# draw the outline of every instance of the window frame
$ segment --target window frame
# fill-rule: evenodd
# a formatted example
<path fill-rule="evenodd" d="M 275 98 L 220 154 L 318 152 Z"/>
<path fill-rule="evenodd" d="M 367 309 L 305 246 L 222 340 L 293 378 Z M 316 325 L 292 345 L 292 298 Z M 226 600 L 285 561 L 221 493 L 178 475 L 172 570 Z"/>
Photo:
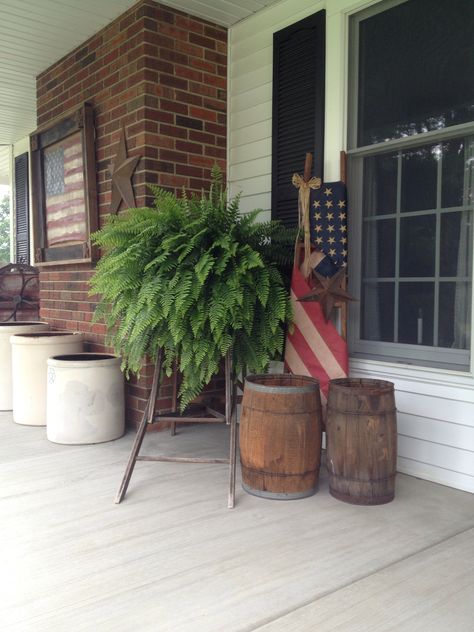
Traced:
<path fill-rule="evenodd" d="M 364 10 L 349 14 L 347 125 L 349 200 L 349 209 L 356 209 L 348 216 L 349 240 L 348 266 L 350 289 L 355 296 L 361 297 L 362 281 L 362 239 L 363 215 L 362 211 L 363 181 L 363 164 L 364 158 L 375 155 L 407 150 L 423 145 L 435 145 L 444 141 L 474 135 L 474 121 L 369 145 L 357 147 L 358 119 L 359 49 L 359 22 L 404 3 L 409 0 L 388 0 L 372 5 Z M 348 340 L 351 358 L 356 359 L 365 359 L 374 361 L 450 370 L 465 374 L 471 370 L 473 339 L 473 331 L 471 327 L 470 349 L 465 350 L 442 347 L 367 340 L 361 338 L 361 302 L 350 304 L 348 318 Z M 474 294 L 474 257 L 471 256 L 471 306 Z M 471 242 L 471 253 L 474 246 L 474 236 Z M 471 325 L 474 318 L 471 307 Z"/>

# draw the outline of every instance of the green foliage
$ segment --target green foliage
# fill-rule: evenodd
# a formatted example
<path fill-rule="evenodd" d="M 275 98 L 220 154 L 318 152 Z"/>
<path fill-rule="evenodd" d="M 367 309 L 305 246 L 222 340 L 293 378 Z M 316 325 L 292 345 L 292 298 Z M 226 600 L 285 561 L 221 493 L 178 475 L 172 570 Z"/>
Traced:
<path fill-rule="evenodd" d="M 239 214 L 239 199 L 227 200 L 220 172 L 213 171 L 214 182 L 208 197 L 180 198 L 153 186 L 154 208 L 131 209 L 119 216 L 111 216 L 105 226 L 93 236 L 93 242 L 105 251 L 91 281 L 91 293 L 101 296 L 94 318 L 104 320 L 108 328 L 110 341 L 123 359 L 123 368 L 128 372 L 139 372 L 144 356 L 156 357 L 158 348 L 164 348 L 164 368 L 170 374 L 176 357 L 183 376 L 180 392 L 181 410 L 197 396 L 218 370 L 221 359 L 232 349 L 234 370 L 264 371 L 270 360 L 282 352 L 285 326 L 291 319 L 290 301 L 278 266 L 292 259 L 293 233 L 284 229 L 276 222 L 257 223 L 258 210 L 246 215 Z"/>
<path fill-rule="evenodd" d="M 0 261 L 5 263 L 10 261 L 10 203 L 9 196 L 5 195 L 0 201 Z"/>

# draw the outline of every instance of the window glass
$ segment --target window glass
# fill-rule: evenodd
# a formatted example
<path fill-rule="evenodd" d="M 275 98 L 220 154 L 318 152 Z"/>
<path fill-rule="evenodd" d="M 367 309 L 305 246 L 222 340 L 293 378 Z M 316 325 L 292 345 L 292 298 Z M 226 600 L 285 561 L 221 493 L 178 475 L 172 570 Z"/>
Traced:
<path fill-rule="evenodd" d="M 398 342 L 403 343 L 426 345 L 433 345 L 434 303 L 434 296 L 435 284 L 431 282 L 406 282 L 400 284 L 399 295 Z"/>
<path fill-rule="evenodd" d="M 465 163 L 464 156 L 465 154 L 464 139 L 454 139 L 442 144 L 443 161 L 442 178 L 442 201 L 441 203 L 443 207 L 458 207 L 463 204 Z"/>
<path fill-rule="evenodd" d="M 395 277 L 396 230 L 396 224 L 395 219 L 382 220 L 366 222 L 363 237 L 363 264 L 365 277 Z"/>
<path fill-rule="evenodd" d="M 400 223 L 400 276 L 405 277 L 432 277 L 435 273 L 436 231 L 436 217 L 433 213 L 428 215 L 418 215 L 410 217 L 402 217 Z"/>
<path fill-rule="evenodd" d="M 440 275 L 445 277 L 470 276 L 471 259 L 472 227 L 472 212 L 468 211 L 462 212 L 455 212 L 443 213 L 441 217 L 440 256 Z"/>
<path fill-rule="evenodd" d="M 469 350 L 472 261 L 472 230 L 473 214 L 470 193 L 471 189 L 472 137 L 446 141 L 437 145 L 413 147 L 362 158 L 363 207 L 361 211 L 361 255 L 360 340 Z M 450 202 L 456 197 L 456 206 L 441 207 L 442 200 Z M 449 188 L 450 194 L 441 195 L 442 188 Z M 408 356 L 411 362 L 416 361 L 412 352 Z M 386 355 L 398 355 L 392 348 Z M 382 204 L 392 196 L 390 205 Z"/>
<path fill-rule="evenodd" d="M 436 208 L 437 192 L 437 172 L 440 149 L 438 146 L 434 147 L 429 146 L 415 149 L 403 152 L 402 159 L 401 210 L 405 212 L 433 209 Z"/>
<path fill-rule="evenodd" d="M 470 0 L 409 0 L 398 5 L 361 20 L 359 29 L 358 116 L 357 145 L 362 146 L 473 121 L 474 116 L 474 57 L 472 44 L 474 29 L 474 2 Z"/>
<path fill-rule="evenodd" d="M 396 209 L 397 193 L 398 153 L 392 153 L 368 157 L 365 161 L 364 166 L 364 202 L 363 207 L 365 216 L 382 215 L 394 213 Z"/>
<path fill-rule="evenodd" d="M 439 317 L 439 325 L 438 346 L 442 347 L 458 349 L 465 349 L 470 347 L 470 330 L 469 326 L 470 320 L 471 293 L 469 283 L 465 282 L 442 282 L 440 286 Z"/>
<path fill-rule="evenodd" d="M 349 153 L 350 237 L 356 245 L 352 249 L 349 270 L 351 287 L 359 289 L 359 301 L 350 306 L 351 321 L 349 329 L 351 352 L 364 357 L 465 370 L 470 368 L 472 289 L 474 198 L 474 0 L 385 0 L 372 5 L 351 18 L 351 49 L 349 81 L 349 100 L 353 114 L 349 119 L 349 138 L 352 144 Z"/>
<path fill-rule="evenodd" d="M 368 282 L 364 284 L 361 300 L 362 315 L 361 322 L 361 337 L 367 340 L 390 342 L 394 342 L 394 317 L 395 283 L 391 282 L 386 282 L 374 283 Z"/>

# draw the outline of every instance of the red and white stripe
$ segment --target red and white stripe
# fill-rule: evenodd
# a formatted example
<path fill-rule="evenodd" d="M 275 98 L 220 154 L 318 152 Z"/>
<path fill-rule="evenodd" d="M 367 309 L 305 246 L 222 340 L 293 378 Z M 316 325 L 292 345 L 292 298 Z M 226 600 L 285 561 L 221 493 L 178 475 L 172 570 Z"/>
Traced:
<path fill-rule="evenodd" d="M 291 300 L 294 312 L 294 331 L 287 335 L 285 350 L 285 363 L 292 374 L 307 375 L 318 379 L 320 383 L 322 404 L 326 405 L 329 384 L 329 380 L 348 376 L 348 358 L 347 345 L 331 321 L 326 322 L 321 305 L 315 301 L 299 302 L 297 299 L 310 292 L 310 288 L 299 269 L 295 267 L 293 271 L 291 287 Z"/>
<path fill-rule="evenodd" d="M 64 193 L 46 197 L 46 218 L 48 246 L 69 242 L 83 242 L 86 238 L 87 222 L 84 192 L 84 180 L 81 135 L 78 133 L 61 142 L 64 150 Z M 53 150 L 59 145 L 55 145 L 52 149 Z"/>

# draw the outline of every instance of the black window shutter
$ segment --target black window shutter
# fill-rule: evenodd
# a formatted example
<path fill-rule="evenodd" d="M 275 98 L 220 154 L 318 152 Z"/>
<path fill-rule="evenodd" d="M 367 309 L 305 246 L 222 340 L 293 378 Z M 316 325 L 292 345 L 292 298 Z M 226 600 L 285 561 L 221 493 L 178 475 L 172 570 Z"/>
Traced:
<path fill-rule="evenodd" d="M 274 34 L 273 51 L 273 104 L 272 127 L 272 218 L 281 220 L 287 226 L 297 225 L 298 216 L 297 205 L 297 191 L 290 181 L 294 172 L 303 173 L 305 158 L 305 154 L 310 151 L 313 155 L 313 175 L 323 178 L 324 134 L 325 42 L 325 11 L 323 10 L 288 27 Z"/>
<path fill-rule="evenodd" d="M 30 260 L 29 243 L 29 194 L 28 171 L 28 152 L 15 157 L 15 208 L 16 242 L 16 263 L 29 264 Z"/>

